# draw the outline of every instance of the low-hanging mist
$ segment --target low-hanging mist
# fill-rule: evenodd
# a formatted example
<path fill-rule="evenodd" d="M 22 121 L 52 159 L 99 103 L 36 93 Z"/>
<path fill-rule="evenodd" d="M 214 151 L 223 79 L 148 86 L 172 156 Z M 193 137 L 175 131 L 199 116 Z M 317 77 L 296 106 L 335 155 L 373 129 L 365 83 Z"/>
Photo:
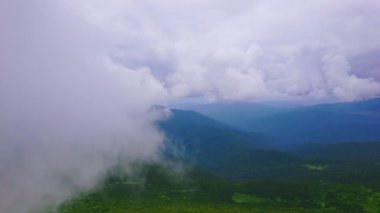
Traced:
<path fill-rule="evenodd" d="M 151 76 L 148 69 L 133 70 L 115 65 L 107 56 L 108 47 L 112 46 L 107 34 L 88 24 L 65 3 L 57 1 L 33 1 L 10 1 L 0 3 L 0 24 L 1 28 L 0 53 L 0 212 L 14 213 L 35 212 L 46 206 L 56 206 L 76 193 L 93 187 L 103 179 L 109 169 L 116 165 L 121 158 L 126 164 L 136 161 L 152 161 L 157 159 L 157 151 L 163 137 L 154 127 L 153 122 L 160 117 L 148 111 L 153 103 L 160 103 L 165 95 L 162 85 Z M 123 166 L 128 170 L 128 165 Z"/>
<path fill-rule="evenodd" d="M 153 125 L 160 116 L 149 110 L 152 105 L 165 103 L 188 96 L 202 96 L 212 100 L 242 101 L 263 100 L 355 100 L 378 96 L 380 92 L 378 65 L 380 26 L 377 16 L 380 11 L 380 5 L 377 0 L 354 1 L 330 1 L 326 0 L 309 2 L 297 1 L 217 1 L 185 0 L 181 1 L 87 0 L 74 1 L 54 0 L 0 0 L 0 212 L 13 213 L 35 212 L 47 205 L 56 206 L 73 196 L 76 192 L 93 188 L 106 176 L 107 172 L 123 158 L 128 171 L 128 164 L 137 161 L 153 161 L 159 158 L 158 151 L 165 137 Z"/>

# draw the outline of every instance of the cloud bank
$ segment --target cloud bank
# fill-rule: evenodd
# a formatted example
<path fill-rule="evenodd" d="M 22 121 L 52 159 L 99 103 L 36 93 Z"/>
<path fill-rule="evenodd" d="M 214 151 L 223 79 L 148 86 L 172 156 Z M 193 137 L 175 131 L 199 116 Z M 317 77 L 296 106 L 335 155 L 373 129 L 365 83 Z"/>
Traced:
<path fill-rule="evenodd" d="M 109 13 L 102 18 L 103 23 L 113 23 L 117 28 L 126 32 L 125 43 L 112 55 L 114 60 L 128 67 L 148 67 L 154 70 L 153 74 L 164 83 L 170 94 L 175 97 L 198 95 L 217 100 L 294 100 L 311 99 L 323 101 L 329 100 L 348 101 L 378 96 L 380 91 L 378 68 L 380 41 L 376 38 L 380 37 L 379 23 L 377 16 L 380 10 L 380 3 L 374 0 L 358 1 L 354 0 L 344 1 L 314 1 L 305 3 L 301 1 L 256 1 L 226 1 L 180 1 L 175 3 L 167 1 L 130 1 L 127 7 L 120 6 L 117 15 Z M 372 58 L 359 66 L 356 59 L 372 53 Z M 99 10 L 94 10 L 93 14 L 100 14 Z"/>
<path fill-rule="evenodd" d="M 112 0 L 52 0 L 1 0 L 0 5 L 0 183 L 0 212 L 33 212 L 47 204 L 56 206 L 76 192 L 94 187 L 121 157 L 128 162 L 157 159 L 157 151 L 164 137 L 155 129 L 153 123 L 160 116 L 148 112 L 151 105 L 191 96 L 202 96 L 211 100 L 234 101 L 271 100 L 354 100 L 374 97 L 380 94 L 379 56 L 380 46 L 380 21 L 377 17 L 380 11 L 380 4 L 378 0 L 317 1 L 305 2 L 300 0 L 286 1 L 262 0 L 216 1 L 184 0 L 178 1 L 160 0 L 156 1 Z"/>
<path fill-rule="evenodd" d="M 164 136 L 155 129 L 152 123 L 159 117 L 153 113 L 148 113 L 151 105 L 162 101 L 166 94 L 162 84 L 153 77 L 148 68 L 131 69 L 119 66 L 112 62 L 107 55 L 108 49 L 114 41 L 107 33 L 88 23 L 71 8 L 68 3 L 56 1 L 32 0 L 0 2 L 0 24 L 1 28 L 0 43 L 0 206 L 0 212 L 14 213 L 37 212 L 46 206 L 55 207 L 78 192 L 92 188 L 102 180 L 110 169 L 122 159 L 128 172 L 128 164 L 137 161 L 155 161 L 158 157 L 157 151 Z"/>

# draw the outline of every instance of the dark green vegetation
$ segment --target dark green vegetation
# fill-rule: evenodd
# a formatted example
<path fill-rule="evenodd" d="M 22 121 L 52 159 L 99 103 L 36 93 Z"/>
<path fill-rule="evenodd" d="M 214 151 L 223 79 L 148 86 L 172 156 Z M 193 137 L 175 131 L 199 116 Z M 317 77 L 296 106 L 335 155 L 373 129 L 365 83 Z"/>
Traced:
<path fill-rule="evenodd" d="M 172 173 L 161 167 L 155 165 L 145 166 L 141 178 L 114 177 L 107 180 L 103 186 L 92 192 L 64 204 L 59 208 L 59 212 L 66 213 L 107 212 L 111 213 L 132 212 L 352 212 L 356 213 L 365 212 L 380 212 L 380 194 L 375 188 L 358 183 L 344 184 L 332 182 L 296 180 L 276 180 L 238 181 L 226 181 L 199 171 L 193 170 L 182 173 Z"/>
<path fill-rule="evenodd" d="M 266 112 L 264 107 L 252 111 L 245 105 L 240 105 L 245 115 L 245 122 L 251 124 L 260 120 L 254 128 L 257 132 L 246 131 L 248 126 L 234 127 L 232 121 L 228 124 L 206 117 L 194 111 L 172 110 L 173 116 L 169 119 L 158 124 L 168 137 L 162 152 L 171 165 L 180 165 L 186 168 L 179 172 L 173 172 L 173 166 L 147 165 L 140 166 L 133 178 L 113 174 L 98 188 L 63 204 L 59 208 L 60 213 L 87 213 L 106 212 L 111 213 L 134 212 L 287 212 L 350 212 L 355 213 L 366 212 L 373 213 L 380 212 L 380 142 L 376 142 L 380 133 L 380 99 L 365 102 L 321 105 L 299 108 L 277 109 L 271 106 Z M 232 118 L 242 112 L 231 113 L 224 119 Z M 249 119 L 250 112 L 261 113 L 262 117 L 255 115 Z M 283 141 L 285 145 L 279 145 L 279 141 Z M 223 114 L 224 109 L 216 112 Z"/>

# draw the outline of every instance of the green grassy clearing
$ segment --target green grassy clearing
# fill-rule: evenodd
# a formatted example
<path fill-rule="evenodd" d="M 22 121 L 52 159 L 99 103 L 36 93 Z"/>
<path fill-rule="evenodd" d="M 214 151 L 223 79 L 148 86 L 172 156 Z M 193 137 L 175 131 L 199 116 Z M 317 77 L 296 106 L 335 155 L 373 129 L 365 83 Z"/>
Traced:
<path fill-rule="evenodd" d="M 303 167 L 309 170 L 320 171 L 322 171 L 328 168 L 328 165 L 316 165 L 308 164 L 304 164 Z"/>

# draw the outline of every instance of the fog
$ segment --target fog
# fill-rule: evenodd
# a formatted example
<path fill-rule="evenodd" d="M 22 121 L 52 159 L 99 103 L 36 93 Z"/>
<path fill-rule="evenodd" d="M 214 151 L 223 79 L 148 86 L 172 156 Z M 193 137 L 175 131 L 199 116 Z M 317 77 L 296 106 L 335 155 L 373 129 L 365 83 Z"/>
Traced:
<path fill-rule="evenodd" d="M 67 4 L 51 1 L 31 0 L 33 1 L 11 1 L 0 4 L 0 24 L 1 28 L 0 45 L 0 168 L 0 212 L 14 213 L 33 212 L 47 206 L 55 206 L 81 191 L 91 189 L 103 179 L 109 169 L 116 165 L 121 158 L 125 163 L 124 167 L 128 170 L 128 164 L 137 161 L 154 161 L 158 159 L 157 151 L 163 137 L 152 124 L 160 115 L 148 112 L 151 104 L 160 103 L 166 95 L 161 84 L 151 76 L 149 69 L 145 68 L 134 70 L 119 66 L 113 63 L 106 54 L 112 43 L 106 33 L 85 22 L 70 9 Z"/>
<path fill-rule="evenodd" d="M 0 212 L 13 213 L 35 212 L 47 205 L 54 207 L 78 193 L 93 188 L 102 181 L 109 170 L 122 159 L 128 173 L 128 165 L 136 161 L 160 161 L 159 150 L 165 137 L 153 124 L 162 116 L 149 110 L 152 105 L 170 103 L 178 98 L 199 97 L 217 101 L 288 100 L 349 101 L 374 97 L 380 95 L 380 88 L 376 54 L 380 49 L 380 22 L 376 18 L 380 10 L 380 4 L 376 0 L 356 1 L 315 1 L 306 3 L 302 1 L 223 1 L 172 1 L 94 0 L 69 1 L 59 0 L 0 0 L 0 201 Z"/>

